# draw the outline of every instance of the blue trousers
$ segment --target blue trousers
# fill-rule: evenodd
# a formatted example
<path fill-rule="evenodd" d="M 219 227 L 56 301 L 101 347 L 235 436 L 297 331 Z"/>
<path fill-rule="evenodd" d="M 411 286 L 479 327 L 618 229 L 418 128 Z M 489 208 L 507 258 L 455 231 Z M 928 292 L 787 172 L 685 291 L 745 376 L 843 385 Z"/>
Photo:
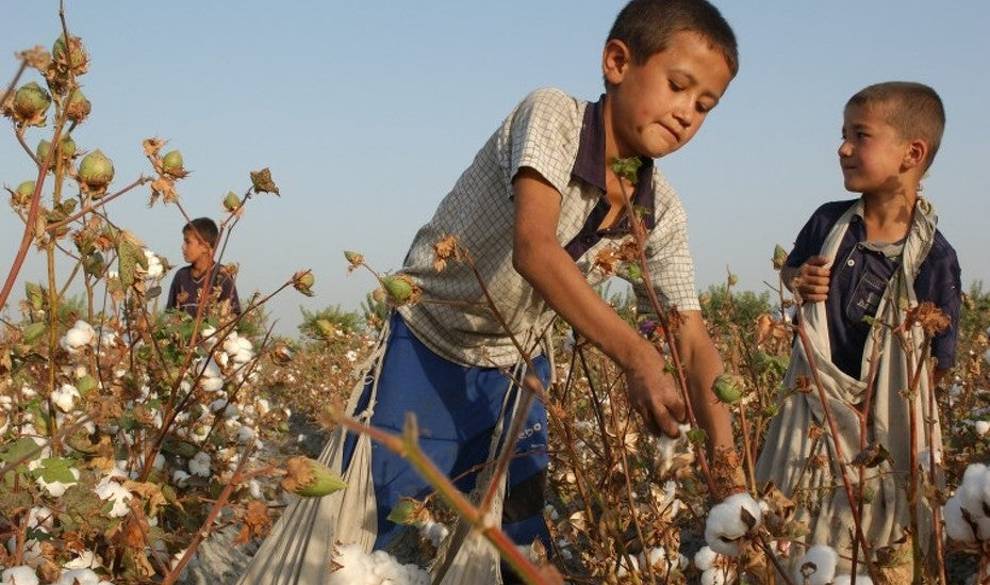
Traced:
<path fill-rule="evenodd" d="M 441 471 L 454 478 L 459 489 L 467 493 L 475 486 L 478 467 L 488 460 L 491 439 L 506 393 L 515 386 L 497 368 L 467 367 L 442 359 L 419 341 L 398 315 L 394 314 L 378 384 L 377 401 L 371 421 L 373 426 L 395 433 L 401 433 L 407 411 L 415 414 L 420 432 L 420 446 Z M 508 489 L 503 516 L 503 530 L 518 544 L 528 545 L 538 538 L 549 548 L 549 537 L 543 514 L 547 462 L 547 417 L 544 405 L 538 399 L 533 404 L 518 440 L 508 472 Z M 434 491 L 405 460 L 377 443 L 372 444 L 372 472 L 378 508 L 378 538 L 374 548 L 384 549 L 401 528 L 386 518 L 402 497 L 422 498 Z M 534 359 L 535 373 L 547 386 L 550 371 L 547 359 L 541 356 Z M 348 465 L 357 439 L 351 434 L 345 443 L 344 466 Z M 360 400 L 357 413 L 366 408 L 370 395 L 370 382 Z M 509 432 L 512 401 L 505 415 L 503 432 Z"/>

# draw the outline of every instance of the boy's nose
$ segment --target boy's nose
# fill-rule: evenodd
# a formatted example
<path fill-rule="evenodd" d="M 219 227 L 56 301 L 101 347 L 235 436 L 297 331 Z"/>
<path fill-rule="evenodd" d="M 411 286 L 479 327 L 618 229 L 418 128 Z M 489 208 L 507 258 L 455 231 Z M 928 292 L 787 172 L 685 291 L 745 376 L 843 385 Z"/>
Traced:
<path fill-rule="evenodd" d="M 838 149 L 838 153 L 839 157 L 846 157 L 851 156 L 852 152 L 852 148 L 850 144 L 846 141 L 842 141 Z"/>

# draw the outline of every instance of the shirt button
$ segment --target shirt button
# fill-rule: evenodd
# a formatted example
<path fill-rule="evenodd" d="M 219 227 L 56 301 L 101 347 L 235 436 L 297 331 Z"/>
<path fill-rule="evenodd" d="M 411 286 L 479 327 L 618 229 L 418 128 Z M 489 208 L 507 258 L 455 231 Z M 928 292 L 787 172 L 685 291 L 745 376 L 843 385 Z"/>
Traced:
<path fill-rule="evenodd" d="M 855 260 L 851 258 L 849 260 L 848 258 L 847 264 L 850 268 L 851 267 L 855 265 Z"/>

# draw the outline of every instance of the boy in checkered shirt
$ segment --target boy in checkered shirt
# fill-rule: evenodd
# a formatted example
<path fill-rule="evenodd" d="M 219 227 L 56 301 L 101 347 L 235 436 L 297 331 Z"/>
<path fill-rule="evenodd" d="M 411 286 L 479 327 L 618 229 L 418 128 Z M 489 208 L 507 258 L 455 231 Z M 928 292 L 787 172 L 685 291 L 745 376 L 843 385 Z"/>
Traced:
<path fill-rule="evenodd" d="M 425 302 L 401 307 L 393 317 L 371 425 L 401 432 L 406 411 L 415 413 L 422 433 L 421 445 L 436 464 L 454 478 L 489 458 L 489 443 L 510 383 L 499 368 L 510 369 L 521 360 L 506 330 L 489 312 L 477 278 L 463 263 L 451 263 L 439 274 L 434 267 L 434 243 L 451 234 L 471 253 L 501 315 L 519 341 L 544 330 L 556 313 L 618 364 L 626 376 L 629 400 L 653 433 L 675 436 L 686 412 L 673 377 L 664 372 L 665 361 L 653 344 L 637 333 L 592 288 L 607 277 L 593 266 L 598 253 L 618 245 L 630 232 L 623 211 L 625 193 L 645 212 L 647 262 L 661 300 L 681 313 L 677 344 L 685 366 L 694 411 L 708 434 L 710 449 L 732 448 L 730 416 L 709 391 L 722 366 L 700 315 L 683 206 L 652 159 L 670 154 L 690 142 L 738 70 L 735 34 L 715 7 L 704 0 L 633 0 L 620 12 L 604 46 L 602 68 L 607 92 L 592 104 L 549 88 L 530 93 L 496 130 L 414 240 L 402 270 L 423 288 Z M 534 404 L 510 465 L 503 528 L 519 545 L 548 537 L 542 514 L 547 454 L 547 420 L 543 403 Z M 371 460 L 379 511 L 378 548 L 386 547 L 398 528 L 385 518 L 402 496 L 420 498 L 432 490 L 402 459 L 376 444 Z M 635 186 L 611 171 L 610 161 L 637 156 L 642 162 Z M 547 385 L 551 374 L 546 355 L 534 358 L 535 374 Z M 457 483 L 464 490 L 472 488 L 476 476 L 469 474 Z M 643 308 L 647 307 L 642 283 L 634 283 Z M 358 413 L 367 405 L 368 391 Z"/>

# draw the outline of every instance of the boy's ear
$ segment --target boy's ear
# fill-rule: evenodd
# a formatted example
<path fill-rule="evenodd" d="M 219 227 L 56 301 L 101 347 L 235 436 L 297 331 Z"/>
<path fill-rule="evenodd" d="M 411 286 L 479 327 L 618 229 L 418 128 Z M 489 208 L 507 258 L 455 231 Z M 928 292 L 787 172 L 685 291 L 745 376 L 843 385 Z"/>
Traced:
<path fill-rule="evenodd" d="M 902 164 L 907 169 L 912 169 L 918 167 L 923 167 L 929 151 L 929 145 L 924 139 L 917 139 L 909 141 L 905 152 Z"/>
<path fill-rule="evenodd" d="M 621 83 L 632 61 L 632 57 L 630 49 L 623 41 L 616 39 L 611 39 L 606 44 L 603 50 L 602 65 L 603 75 L 606 81 L 612 85 L 617 85 Z"/>

